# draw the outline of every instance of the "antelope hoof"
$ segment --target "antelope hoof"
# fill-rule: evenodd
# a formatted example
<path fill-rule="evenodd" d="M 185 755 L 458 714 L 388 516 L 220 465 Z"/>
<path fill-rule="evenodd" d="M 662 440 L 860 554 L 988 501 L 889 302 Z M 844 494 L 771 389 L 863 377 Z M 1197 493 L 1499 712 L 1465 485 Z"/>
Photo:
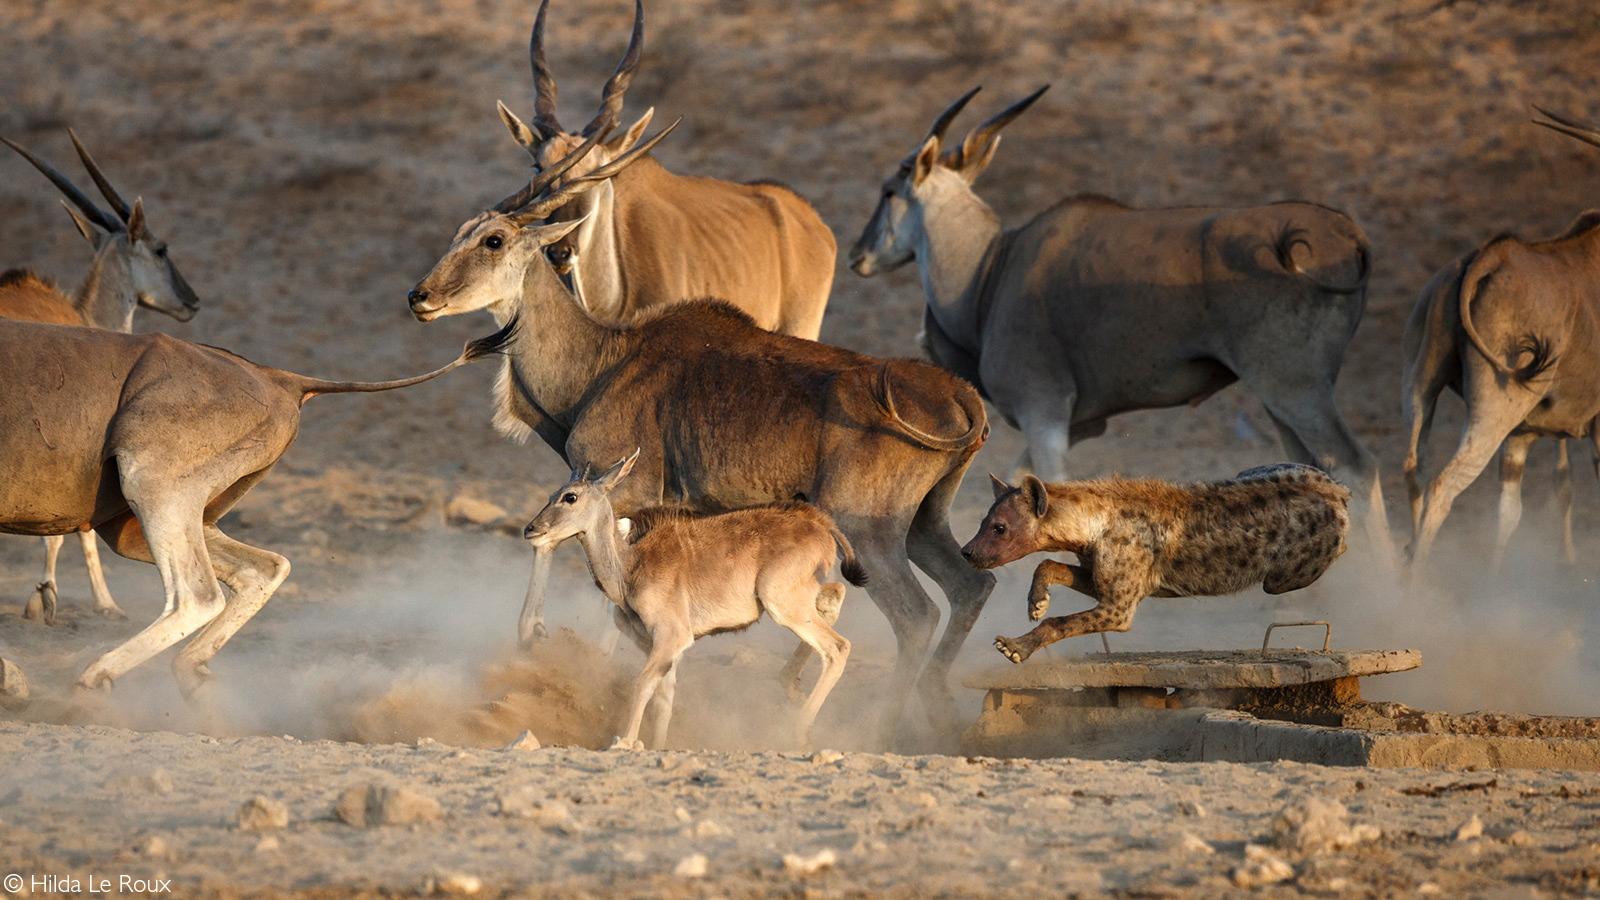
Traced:
<path fill-rule="evenodd" d="M 114 679 L 108 672 L 96 670 L 92 668 L 83 673 L 73 683 L 73 687 L 79 691 L 109 693 L 112 687 Z"/>
<path fill-rule="evenodd" d="M 799 704 L 803 702 L 806 698 L 806 693 L 802 690 L 799 677 L 798 676 L 793 679 L 785 681 L 783 686 L 787 696 L 792 703 Z"/>
<path fill-rule="evenodd" d="M 531 647 L 536 644 L 548 640 L 550 635 L 545 625 L 541 621 L 533 624 L 521 638 L 520 642 L 523 647 Z"/>
<path fill-rule="evenodd" d="M 35 592 L 29 599 L 25 607 L 24 616 L 28 621 L 41 622 L 48 626 L 55 626 L 58 601 L 58 594 L 56 586 L 53 582 L 42 582 L 37 584 Z"/>
<path fill-rule="evenodd" d="M 119 607 L 114 604 L 107 606 L 94 608 L 95 615 L 109 620 L 120 621 L 125 621 L 129 618 L 127 613 Z"/>
<path fill-rule="evenodd" d="M 1009 660 L 1015 664 L 1021 664 L 1031 655 L 1032 650 L 1022 645 L 1019 641 L 1002 637 L 997 637 L 994 642 L 996 649 Z"/>
<path fill-rule="evenodd" d="M 642 740 L 636 739 L 632 741 L 628 741 L 621 736 L 616 736 L 608 749 L 610 751 L 641 751 L 645 749 L 644 745 Z"/>
<path fill-rule="evenodd" d="M 193 701 L 196 695 L 213 676 L 206 663 L 187 664 L 180 658 L 174 662 L 174 674 L 178 683 L 181 694 L 186 701 Z"/>

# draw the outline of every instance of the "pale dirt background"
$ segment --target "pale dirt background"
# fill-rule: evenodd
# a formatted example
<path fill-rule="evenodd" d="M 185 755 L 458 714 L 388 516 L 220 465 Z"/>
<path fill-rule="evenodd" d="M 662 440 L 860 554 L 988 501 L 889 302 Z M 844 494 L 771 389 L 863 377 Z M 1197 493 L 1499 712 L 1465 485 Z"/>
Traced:
<path fill-rule="evenodd" d="M 1372 236 L 1375 263 L 1368 309 L 1339 386 L 1344 412 L 1381 461 L 1396 535 L 1406 535 L 1398 406 L 1400 333 L 1416 292 L 1435 269 L 1499 231 L 1551 235 L 1589 205 L 1600 179 L 1595 151 L 1527 123 L 1530 102 L 1600 121 L 1600 12 L 1583 0 L 1424 2 L 1110 2 L 655 0 L 647 6 L 646 55 L 626 110 L 686 119 L 657 154 L 670 169 L 735 179 L 780 178 L 811 199 L 846 249 L 871 211 L 878 183 L 953 97 L 981 82 L 967 127 L 1046 81 L 1053 89 L 1014 125 L 978 189 L 1013 226 L 1064 194 L 1091 190 L 1144 206 L 1314 200 L 1347 210 Z M 531 113 L 526 44 L 533 3 L 447 0 L 19 2 L 0 3 L 0 131 L 79 178 L 64 128 L 74 126 L 125 195 L 143 195 L 150 219 L 204 302 L 186 326 L 142 313 L 136 326 L 227 347 L 255 360 L 324 377 L 384 379 L 434 368 L 490 327 L 486 316 L 417 325 L 403 301 L 463 220 L 521 183 L 527 164 L 494 115 L 495 98 Z M 155 617 L 162 597 L 153 568 L 111 559 L 109 577 L 132 622 L 94 620 L 75 546 L 64 553 L 62 623 L 47 630 L 16 615 L 38 573 L 37 541 L 0 539 L 0 653 L 28 672 L 37 700 L 16 721 L 379 742 L 418 738 L 492 747 L 530 726 L 548 743 L 605 744 L 635 653 L 602 662 L 570 637 L 530 660 L 511 645 L 529 557 L 514 532 L 566 473 L 551 450 L 505 443 L 489 428 L 489 364 L 402 393 L 312 401 L 295 448 L 224 524 L 234 536 L 286 553 L 297 568 L 277 598 L 217 659 L 210 710 L 197 713 L 177 699 L 164 657 L 126 676 L 109 698 L 74 698 L 63 688 L 91 659 Z M 1370 683 L 1367 695 L 1435 708 L 1596 715 L 1597 483 L 1582 449 L 1575 458 L 1579 566 L 1559 566 L 1547 509 L 1551 446 L 1538 446 L 1528 466 L 1527 513 L 1503 574 L 1486 570 L 1497 479 L 1485 477 L 1458 502 L 1437 568 L 1404 590 L 1355 553 L 1312 590 L 1285 598 L 1152 601 L 1117 649 L 1250 646 L 1273 619 L 1332 617 L 1337 645 L 1422 648 L 1423 670 Z M 39 860 L 99 865 L 127 847 L 156 809 L 133 797 L 93 836 L 70 836 L 109 801 L 95 792 L 112 757 L 173 771 L 183 812 L 163 826 L 212 836 L 248 794 L 289 790 L 303 769 L 329 797 L 344 785 L 330 754 L 377 754 L 422 781 L 458 779 L 480 794 L 499 776 L 459 774 L 446 753 L 421 766 L 403 751 L 255 740 L 247 779 L 231 757 L 184 738 L 17 724 L 1 738 L 15 764 L 0 777 L 0 837 Z M 966 892 L 1030 884 L 1167 851 L 1129 830 L 1164 806 L 1110 822 L 1111 844 L 1081 843 L 1092 803 L 1080 815 L 941 821 L 978 851 L 969 863 L 914 842 L 869 864 L 887 887 L 913 893 L 958 870 Z M 1244 391 L 1232 387 L 1198 407 L 1127 415 L 1073 452 L 1073 472 L 1214 479 L 1282 456 L 1269 421 Z M 790 748 L 786 705 L 771 679 L 792 639 L 765 624 L 689 653 L 671 745 L 725 752 Z M 74 286 L 89 256 L 45 181 L 18 158 L 0 159 L 0 266 L 26 265 Z M 548 47 L 568 124 L 584 121 L 626 42 L 630 4 L 559 0 L 550 11 Z M 923 299 L 914 269 L 863 281 L 840 265 L 822 339 L 873 354 L 912 355 Z M 894 650 L 881 614 L 853 590 L 840 626 L 857 648 L 817 731 L 819 745 L 881 751 L 873 722 Z M 239 877 L 246 890 L 372 883 L 414 888 L 415 868 L 372 842 L 359 863 L 334 872 L 314 860 L 361 843 L 321 825 L 290 853 L 288 870 Z M 1448 812 L 1412 797 L 1387 811 L 1412 838 L 1384 843 L 1382 869 L 1413 873 L 1376 893 L 1413 890 Z M 1272 813 L 1283 798 L 1254 768 L 1166 766 L 1154 779 L 1248 798 L 1253 817 Z M 960 669 L 998 664 L 989 637 L 1023 630 L 1024 565 L 1011 567 L 962 656 Z M 674 849 L 644 842 L 649 865 L 562 861 L 540 878 L 554 890 L 618 890 Z M 989 503 L 984 471 L 1008 471 L 1021 441 L 999 423 L 956 504 L 955 527 L 964 541 Z M 574 551 L 557 570 L 572 589 L 552 599 L 551 620 L 593 637 L 601 606 Z M 755 819 L 801 783 L 757 778 L 761 757 L 729 756 L 690 764 L 735 767 L 749 794 L 718 815 Z M 1224 852 L 1153 880 L 1199 896 L 1227 891 L 1204 879 L 1232 869 L 1257 824 L 1230 826 Z M 206 838 L 180 844 L 169 870 L 191 879 L 231 870 L 232 852 Z M 1519 805 L 1528 828 L 1592 829 L 1592 800 Z M 1530 860 L 1542 888 L 1581 891 L 1587 878 L 1556 879 L 1555 841 L 1506 852 Z M 443 507 L 463 495 L 507 509 L 499 528 L 448 522 Z M 555 780 L 622 764 L 566 750 L 542 763 Z M 1003 866 L 1035 826 L 1069 836 L 1029 847 L 1046 871 Z M 1460 402 L 1443 400 L 1433 458 L 1441 463 L 1460 424 Z M 1520 875 L 1494 855 L 1447 895 Z M 915 716 L 906 751 L 953 750 Z M 623 773 L 657 814 L 674 803 Z M 186 795 L 190 764 L 221 787 Z M 294 820 L 322 814 L 329 800 L 303 795 Z M 1308 770 L 1318 790 L 1362 776 Z M 1090 779 L 1083 769 L 1056 766 L 1044 780 Z M 780 887 L 715 881 L 731 895 Z M 416 838 L 426 842 L 466 827 L 459 819 Z M 1075 638 L 1057 652 L 1086 653 L 1099 641 Z M 825 893 L 867 884 L 835 875 Z M 158 743 L 184 762 L 154 762 Z M 1130 892 L 1131 881 L 1087 884 Z"/>

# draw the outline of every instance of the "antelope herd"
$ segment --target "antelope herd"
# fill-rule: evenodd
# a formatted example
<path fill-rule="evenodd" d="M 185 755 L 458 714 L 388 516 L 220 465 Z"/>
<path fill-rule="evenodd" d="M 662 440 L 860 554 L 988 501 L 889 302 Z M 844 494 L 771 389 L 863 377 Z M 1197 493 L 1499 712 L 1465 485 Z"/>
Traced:
<path fill-rule="evenodd" d="M 1099 605 L 995 644 L 1014 663 L 1064 636 L 1127 628 L 1141 598 L 1304 588 L 1342 554 L 1352 511 L 1368 537 L 1361 551 L 1382 565 L 1392 552 L 1377 464 L 1334 403 L 1334 384 L 1364 310 L 1371 265 L 1367 235 L 1341 211 L 1297 201 L 1247 208 L 1136 209 L 1087 193 L 1060 201 L 1011 231 L 971 186 L 995 157 L 1004 128 L 1038 102 L 1046 85 L 951 142 L 946 134 L 977 88 L 954 101 L 893 172 L 847 261 L 864 278 L 915 261 L 927 297 L 920 343 L 931 362 L 875 358 L 816 341 L 837 265 L 834 235 L 800 194 L 770 181 L 742 184 L 669 171 L 650 155 L 677 123 L 645 139 L 653 108 L 618 133 L 627 88 L 643 58 L 644 8 L 636 0 L 631 40 L 590 121 L 576 133 L 561 126 L 545 46 L 546 0 L 529 40 L 536 113 L 526 124 L 502 103 L 499 116 L 536 165 L 534 178 L 461 226 L 442 257 L 406 298 L 418 322 L 485 310 L 500 329 L 428 375 L 377 383 L 322 381 L 252 363 L 224 350 L 130 330 L 137 305 L 188 321 L 200 303 L 146 223 L 142 201 L 126 204 L 73 133 L 71 139 L 110 212 L 20 145 L 4 141 L 65 194 L 68 214 L 96 252 L 80 289 L 70 297 L 27 269 L 0 275 L 0 532 L 45 537 L 47 569 L 26 612 L 55 622 L 55 560 L 65 534 L 82 536 L 97 613 L 121 615 L 100 574 L 94 539 L 159 568 L 167 601 L 157 620 L 93 662 L 74 683 L 96 689 L 187 637 L 173 667 L 185 697 L 205 685 L 208 661 L 270 598 L 290 572 L 286 558 L 227 537 L 217 523 L 288 449 L 309 396 L 405 388 L 492 354 L 503 357 L 492 400 L 496 429 L 521 442 L 536 434 L 574 473 L 525 531 L 535 558 L 517 636 L 538 653 L 552 548 L 577 536 L 619 626 L 647 655 L 617 747 L 634 747 L 650 707 L 653 745 L 665 741 L 679 657 L 702 634 L 746 628 L 764 613 L 802 639 L 782 679 L 791 690 L 813 651 L 824 667 L 799 716 L 802 737 L 842 672 L 851 644 L 834 630 L 845 587 L 820 581 L 840 552 L 844 578 L 864 587 L 892 626 L 898 650 L 883 726 L 892 737 L 914 692 L 937 726 L 956 724 L 947 674 L 996 582 L 988 570 L 1034 552 L 1072 551 L 1080 563 L 1042 562 L 1027 597 L 1029 618 L 1043 619 L 1053 584 L 1084 592 Z M 1499 549 L 1520 517 L 1520 479 L 1529 444 L 1543 436 L 1560 441 L 1559 490 L 1568 560 L 1573 559 L 1567 438 L 1586 438 L 1600 462 L 1600 212 L 1588 212 L 1548 242 L 1498 237 L 1440 270 L 1422 291 L 1403 337 L 1413 562 L 1426 557 L 1455 498 L 1501 450 Z M 1124 411 L 1198 403 L 1237 380 L 1262 402 L 1296 463 L 1261 467 L 1214 486 L 1114 480 L 1065 483 L 1068 448 Z M 984 400 L 1026 440 L 1017 487 L 995 478 L 996 503 L 965 548 L 952 535 L 948 508 L 990 428 Z M 1468 416 L 1457 451 L 1424 491 L 1421 454 L 1444 388 L 1462 395 Z M 1600 130 L 1547 112 L 1539 124 L 1600 147 Z M 944 631 L 913 565 L 938 584 L 950 609 Z"/>

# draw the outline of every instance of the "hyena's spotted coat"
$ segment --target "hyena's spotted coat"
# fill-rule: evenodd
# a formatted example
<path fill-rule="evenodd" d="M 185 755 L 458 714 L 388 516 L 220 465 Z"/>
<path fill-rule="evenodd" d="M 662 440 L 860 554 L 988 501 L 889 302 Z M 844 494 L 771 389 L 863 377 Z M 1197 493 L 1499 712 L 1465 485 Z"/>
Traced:
<path fill-rule="evenodd" d="M 1152 480 L 1113 479 L 1047 484 L 1029 475 L 1018 488 L 995 479 L 996 501 L 962 554 L 978 568 L 994 568 L 1035 552 L 1071 551 L 1079 557 L 1079 566 L 1046 560 L 1036 569 L 1029 595 L 1029 617 L 1038 622 L 1048 609 L 1050 585 L 1066 585 L 1099 601 L 1094 609 L 1045 620 L 1024 637 L 995 639 L 998 650 L 1017 664 L 1042 647 L 1075 635 L 1129 630 L 1137 604 L 1147 596 L 1199 596 L 1231 594 L 1260 583 L 1269 595 L 1295 590 L 1313 583 L 1345 549 L 1350 491 L 1316 468 L 1292 463 L 1249 469 L 1230 481 L 1185 485 Z"/>

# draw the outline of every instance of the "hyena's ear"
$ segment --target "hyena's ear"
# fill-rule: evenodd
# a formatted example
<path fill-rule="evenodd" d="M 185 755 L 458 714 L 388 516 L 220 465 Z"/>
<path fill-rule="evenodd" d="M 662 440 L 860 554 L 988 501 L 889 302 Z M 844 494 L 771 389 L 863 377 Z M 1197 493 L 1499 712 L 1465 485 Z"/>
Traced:
<path fill-rule="evenodd" d="M 995 498 L 998 499 L 1014 489 L 1014 487 L 990 472 L 990 477 Z"/>
<path fill-rule="evenodd" d="M 1023 479 L 1022 489 L 1025 499 L 1029 502 L 1036 517 L 1043 518 L 1048 511 L 1049 499 L 1045 484 L 1037 476 L 1029 475 Z"/>

